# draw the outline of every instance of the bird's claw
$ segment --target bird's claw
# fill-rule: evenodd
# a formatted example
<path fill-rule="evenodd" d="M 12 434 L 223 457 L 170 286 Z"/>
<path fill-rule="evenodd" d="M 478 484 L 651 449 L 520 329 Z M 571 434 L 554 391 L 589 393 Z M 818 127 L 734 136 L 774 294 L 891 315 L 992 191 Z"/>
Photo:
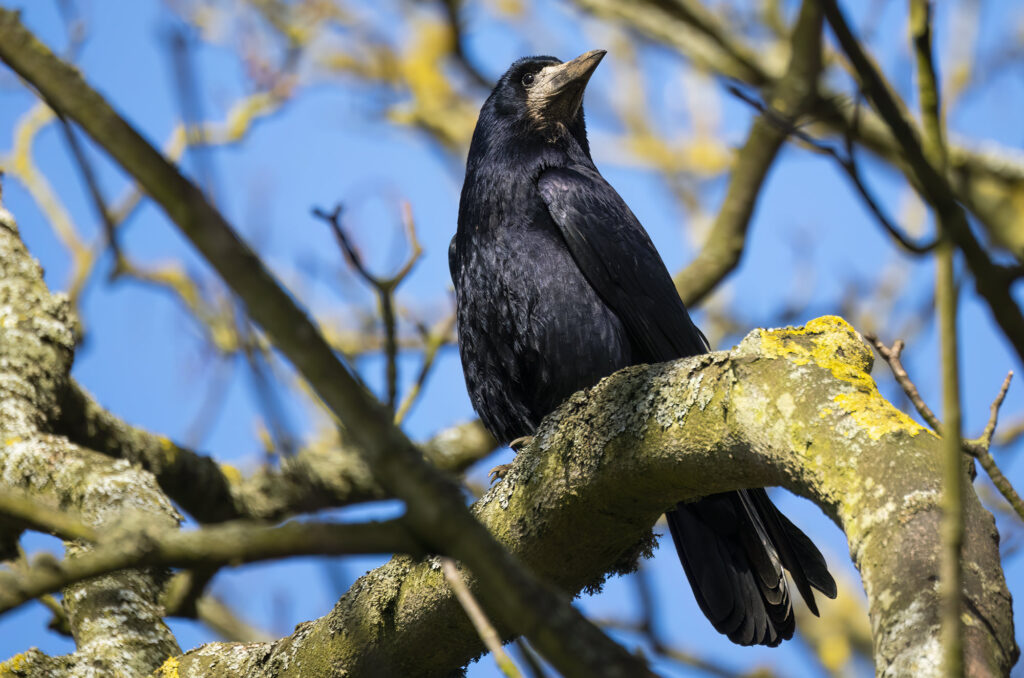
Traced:
<path fill-rule="evenodd" d="M 513 465 L 510 463 L 509 463 L 496 466 L 489 471 L 488 475 L 490 479 L 490 483 L 492 484 L 497 481 L 504 478 Z"/>
<path fill-rule="evenodd" d="M 515 452 L 518 453 L 525 447 L 532 443 L 535 437 L 531 436 L 522 436 L 513 440 L 509 443 L 509 447 Z"/>

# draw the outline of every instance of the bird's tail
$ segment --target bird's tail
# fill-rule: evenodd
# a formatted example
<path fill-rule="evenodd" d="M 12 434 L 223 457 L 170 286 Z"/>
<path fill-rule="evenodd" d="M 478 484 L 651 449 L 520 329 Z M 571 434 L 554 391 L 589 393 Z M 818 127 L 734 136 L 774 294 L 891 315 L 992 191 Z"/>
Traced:
<path fill-rule="evenodd" d="M 699 605 L 716 629 L 738 644 L 774 646 L 792 637 L 795 625 L 789 592 L 783 569 L 788 570 L 798 590 L 812 613 L 818 614 L 812 587 L 830 598 L 836 597 L 836 584 L 828 571 L 825 559 L 811 540 L 772 504 L 763 488 L 711 495 L 693 503 L 681 503 L 666 515 L 674 543 Z"/>

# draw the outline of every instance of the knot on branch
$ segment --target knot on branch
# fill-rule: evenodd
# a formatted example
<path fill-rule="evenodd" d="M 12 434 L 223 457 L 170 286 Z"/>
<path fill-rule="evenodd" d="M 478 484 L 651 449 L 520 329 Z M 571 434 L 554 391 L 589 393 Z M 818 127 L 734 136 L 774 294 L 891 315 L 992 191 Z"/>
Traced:
<path fill-rule="evenodd" d="M 870 374 L 874 361 L 872 350 L 863 337 L 844 319 L 834 316 L 825 316 L 809 321 L 805 327 L 770 330 L 758 330 L 748 335 L 738 349 L 738 353 L 763 358 L 780 358 L 798 366 L 812 365 L 829 371 L 838 382 L 829 403 L 817 413 L 823 420 L 834 414 L 850 420 L 873 440 L 878 440 L 884 435 L 902 432 L 912 437 L 928 430 L 883 398 Z M 851 435 L 856 431 L 843 426 L 841 432 Z"/>
<path fill-rule="evenodd" d="M 869 374 L 873 365 L 873 353 L 863 337 L 843 318 L 836 316 L 825 316 L 812 320 L 802 327 L 789 327 L 778 329 L 759 329 L 748 334 L 739 347 L 742 352 L 745 347 L 753 348 L 763 358 L 785 358 L 798 365 L 813 364 L 828 370 L 837 378 L 856 384 L 871 380 Z"/>

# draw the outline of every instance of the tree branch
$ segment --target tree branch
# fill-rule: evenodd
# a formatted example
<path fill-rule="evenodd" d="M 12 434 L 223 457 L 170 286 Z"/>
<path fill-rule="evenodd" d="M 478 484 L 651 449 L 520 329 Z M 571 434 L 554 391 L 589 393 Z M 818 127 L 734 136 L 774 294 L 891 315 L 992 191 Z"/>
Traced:
<path fill-rule="evenodd" d="M 736 349 L 659 365 L 630 367 L 571 398 L 542 424 L 532 445 L 518 455 L 509 474 L 473 506 L 477 517 L 515 554 L 548 580 L 571 592 L 596 589 L 607 575 L 633 569 L 636 557 L 651 547 L 650 530 L 661 512 L 678 500 L 732 489 L 779 484 L 812 500 L 844 530 L 868 595 L 879 676 L 940 675 L 940 599 L 933 585 L 939 572 L 942 471 L 941 440 L 883 400 L 869 374 L 871 351 L 843 320 L 823 317 L 802 328 L 752 332 Z M 254 646 L 212 645 L 177 658 L 180 677 L 210 675 L 230 657 L 239 663 L 241 677 L 316 675 L 326 665 L 355 674 L 373 670 L 404 676 L 433 676 L 464 664 L 485 648 L 444 581 L 438 562 L 397 558 L 359 580 L 328 615 L 271 644 Z M 969 664 L 1005 675 L 1017 657 L 1010 604 L 1001 570 L 994 521 L 969 489 L 964 498 L 967 538 L 964 546 L 966 611 L 965 652 Z M 503 639 L 515 632 L 496 619 Z M 480 590 L 480 582 L 467 576 L 471 591 Z M 272 669 L 256 659 L 271 657 Z"/>
<path fill-rule="evenodd" d="M 740 32 L 725 25 L 695 0 L 619 2 L 615 0 L 576 0 L 576 4 L 601 17 L 613 19 L 650 38 L 673 47 L 700 67 L 728 78 L 736 79 L 756 88 L 770 91 L 783 75 L 783 65 L 773 56 L 774 50 L 755 47 L 736 37 Z M 1024 163 L 1011 151 L 977 151 L 954 145 L 949 147 L 948 180 L 957 199 L 969 207 L 997 242 L 1011 251 L 1019 261 L 1024 261 L 1024 230 L 1020 210 L 1013 206 L 1024 186 Z M 844 138 L 849 136 L 882 159 L 907 173 L 907 168 L 899 140 L 879 116 L 869 111 L 858 113 L 846 94 L 823 88 L 808 113 L 832 132 Z M 729 36 L 723 41 L 715 38 L 722 35 Z"/>
<path fill-rule="evenodd" d="M 7 496 L 6 509 L 40 528 L 48 529 L 67 537 L 86 537 L 118 525 L 142 522 L 171 530 L 180 518 L 149 475 L 129 465 L 72 444 L 49 431 L 60 407 L 58 395 L 68 378 L 72 359 L 76 324 L 65 297 L 48 293 L 39 267 L 25 249 L 12 216 L 0 206 L 0 442 L 0 494 Z M 143 675 L 159 665 L 167 655 L 181 651 L 161 617 L 157 596 L 164 579 L 163 571 L 135 569 L 75 584 L 64 590 L 63 605 L 79 651 L 61 660 L 39 660 L 46 677 L 57 667 L 90 667 L 91 671 L 108 674 Z M 22 505 L 20 510 L 13 499 L 26 494 L 47 508 L 58 506 L 68 514 Z M 66 543 L 68 554 L 75 558 L 88 547 L 76 541 Z M 113 629 L 108 622 L 112 618 L 119 620 Z"/>
<path fill-rule="evenodd" d="M 62 562 L 56 562 L 49 556 L 23 574 L 0 572 L 0 614 L 11 610 L 29 600 L 84 580 L 130 568 L 153 567 L 216 567 L 283 558 L 287 556 L 400 553 L 418 553 L 422 548 L 410 537 L 406 528 L 398 520 L 384 523 L 342 524 L 318 523 L 290 523 L 276 528 L 242 523 L 227 523 L 188 532 L 173 530 L 131 530 L 113 539 L 100 542 L 94 550 Z"/>
<path fill-rule="evenodd" d="M 70 380 L 62 395 L 57 430 L 75 442 L 113 457 L 128 460 L 153 474 L 164 491 L 200 523 L 211 523 L 243 518 L 263 520 L 278 520 L 292 515 L 388 497 L 387 493 L 374 482 L 368 469 L 347 441 L 339 440 L 327 445 L 315 445 L 300 449 L 295 455 L 281 459 L 279 467 L 266 466 L 245 477 L 237 469 L 175 443 L 166 437 L 131 426 L 103 408 L 77 382 Z M 422 445 L 422 453 L 438 468 L 458 474 L 497 448 L 497 443 L 477 420 L 443 430 Z"/>
<path fill-rule="evenodd" d="M 745 246 L 748 226 L 764 181 L 788 134 L 767 112 L 755 120 L 733 167 L 727 193 L 706 241 L 695 259 L 675 277 L 676 287 L 685 304 L 695 306 L 738 265 Z M 822 16 L 816 0 L 804 0 L 793 30 L 791 41 L 791 59 L 786 73 L 773 89 L 779 112 L 795 121 L 817 95 L 817 82 L 821 69 L 821 42 Z"/>

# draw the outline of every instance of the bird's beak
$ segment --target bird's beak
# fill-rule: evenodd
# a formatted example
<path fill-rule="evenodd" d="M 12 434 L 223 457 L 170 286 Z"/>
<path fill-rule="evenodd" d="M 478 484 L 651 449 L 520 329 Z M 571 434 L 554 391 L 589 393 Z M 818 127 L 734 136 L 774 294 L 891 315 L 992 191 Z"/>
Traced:
<path fill-rule="evenodd" d="M 527 102 L 531 113 L 538 121 L 546 123 L 559 122 L 567 123 L 575 118 L 582 104 L 584 90 L 592 74 L 607 51 L 598 49 L 589 51 L 570 61 L 557 65 L 547 66 L 538 73 L 535 81 L 527 92 Z"/>

